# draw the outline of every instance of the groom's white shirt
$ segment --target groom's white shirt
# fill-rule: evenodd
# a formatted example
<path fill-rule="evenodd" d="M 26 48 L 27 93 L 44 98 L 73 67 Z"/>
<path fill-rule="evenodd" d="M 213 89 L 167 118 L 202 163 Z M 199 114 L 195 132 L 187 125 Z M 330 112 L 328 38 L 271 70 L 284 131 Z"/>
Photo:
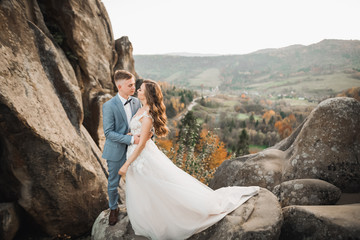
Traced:
<path fill-rule="evenodd" d="M 132 113 L 130 104 L 124 105 L 127 100 L 120 96 L 119 92 L 118 94 L 117 94 L 121 101 L 123 105 L 126 115 L 128 123 L 128 125 L 130 125 L 131 117 L 132 117 Z M 132 137 L 131 140 L 131 144 L 135 143 L 134 142 L 134 137 Z M 130 100 L 130 97 L 129 98 Z"/>

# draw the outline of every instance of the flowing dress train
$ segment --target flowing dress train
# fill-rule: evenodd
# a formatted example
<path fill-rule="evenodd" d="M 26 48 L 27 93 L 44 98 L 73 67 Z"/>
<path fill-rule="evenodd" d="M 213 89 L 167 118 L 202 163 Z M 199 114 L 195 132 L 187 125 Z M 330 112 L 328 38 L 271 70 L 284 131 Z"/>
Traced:
<path fill-rule="evenodd" d="M 206 229 L 220 220 L 226 215 L 234 210 L 250 198 L 258 193 L 259 187 L 255 186 L 249 187 L 225 187 L 214 191 L 210 188 L 174 165 L 170 159 L 161 151 L 157 147 L 151 139 L 146 142 L 146 146 L 135 161 L 130 166 L 126 175 L 126 205 L 129 218 L 136 235 L 140 235 L 153 239 L 165 240 L 166 239 L 185 239 L 196 233 Z M 132 135 L 140 134 L 141 128 L 140 118 L 145 117 L 150 117 L 146 111 L 142 115 L 134 116 L 130 123 Z M 137 146 L 131 144 L 128 148 L 127 155 L 129 157 Z"/>

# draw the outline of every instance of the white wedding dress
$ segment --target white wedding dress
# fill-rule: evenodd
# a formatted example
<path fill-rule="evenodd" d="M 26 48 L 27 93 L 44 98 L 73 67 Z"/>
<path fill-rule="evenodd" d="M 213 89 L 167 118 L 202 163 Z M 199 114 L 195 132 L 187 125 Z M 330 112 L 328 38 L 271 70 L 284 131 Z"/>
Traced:
<path fill-rule="evenodd" d="M 254 195 L 258 193 L 260 187 L 227 187 L 213 190 L 174 165 L 170 159 L 162 152 L 157 147 L 151 139 L 146 142 L 145 147 L 139 156 L 129 167 L 126 176 L 126 205 L 129 218 L 136 235 L 146 236 L 150 239 L 185 239 L 196 233 L 209 227 L 217 222 L 234 210 Z M 141 128 L 140 118 L 145 117 L 151 117 L 145 112 L 138 116 L 134 116 L 130 123 L 131 132 L 133 135 L 140 134 Z M 128 148 L 127 155 L 129 157 L 137 146 L 131 144 Z"/>

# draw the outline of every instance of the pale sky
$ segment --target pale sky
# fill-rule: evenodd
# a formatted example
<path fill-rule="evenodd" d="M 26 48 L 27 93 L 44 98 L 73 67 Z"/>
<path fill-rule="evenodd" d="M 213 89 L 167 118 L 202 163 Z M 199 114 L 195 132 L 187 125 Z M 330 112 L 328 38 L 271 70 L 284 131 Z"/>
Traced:
<path fill-rule="evenodd" d="M 110 17 L 115 40 L 123 36 L 128 36 L 134 48 L 133 54 L 161 54 L 179 52 L 210 54 L 244 54 L 267 48 L 280 48 L 295 44 L 309 45 L 327 39 L 360 40 L 360 0 L 102 0 Z"/>

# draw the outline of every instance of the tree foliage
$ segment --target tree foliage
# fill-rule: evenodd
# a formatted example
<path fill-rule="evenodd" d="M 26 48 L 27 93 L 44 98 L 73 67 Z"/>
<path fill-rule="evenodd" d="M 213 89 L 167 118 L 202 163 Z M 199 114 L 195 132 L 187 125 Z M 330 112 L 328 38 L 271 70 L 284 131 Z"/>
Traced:
<path fill-rule="evenodd" d="M 174 163 L 189 174 L 201 181 L 207 184 L 212 177 L 216 169 L 222 162 L 228 158 L 228 155 L 224 144 L 216 134 L 206 129 L 202 129 L 192 111 L 189 111 L 184 117 L 179 124 L 177 137 L 175 140 L 163 139 L 156 140 L 157 144 Z"/>

